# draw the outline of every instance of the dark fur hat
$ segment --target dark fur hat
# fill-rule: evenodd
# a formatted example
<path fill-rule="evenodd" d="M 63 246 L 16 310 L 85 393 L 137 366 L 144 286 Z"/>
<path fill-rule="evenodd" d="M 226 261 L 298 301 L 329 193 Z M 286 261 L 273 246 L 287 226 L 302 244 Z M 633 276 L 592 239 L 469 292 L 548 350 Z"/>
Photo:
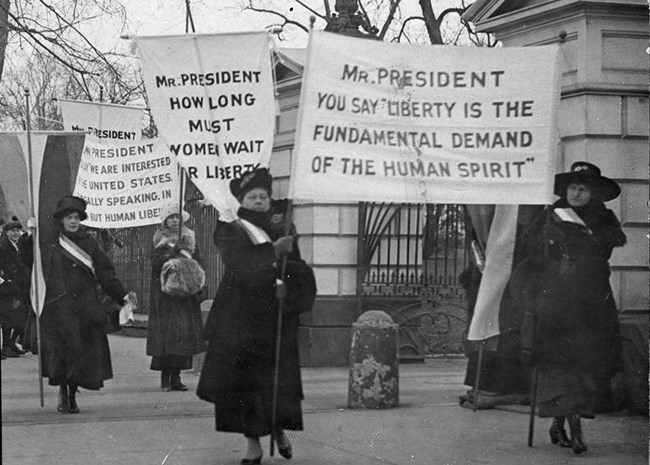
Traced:
<path fill-rule="evenodd" d="M 23 229 L 22 225 L 16 216 L 13 216 L 10 221 L 9 221 L 3 225 L 3 230 L 8 231 L 15 228 Z"/>
<path fill-rule="evenodd" d="M 261 188 L 266 190 L 271 196 L 272 190 L 272 177 L 267 168 L 259 168 L 255 170 L 247 173 L 242 176 L 242 177 L 234 179 L 230 182 L 230 188 L 231 192 L 237 199 L 241 200 L 246 193 L 255 188 Z"/>
<path fill-rule="evenodd" d="M 55 219 L 59 220 L 63 217 L 70 213 L 75 212 L 79 213 L 81 221 L 85 220 L 87 218 L 86 209 L 86 201 L 80 197 L 70 196 L 64 196 L 59 200 L 57 204 L 56 211 L 54 214 Z"/>
<path fill-rule="evenodd" d="M 604 201 L 609 201 L 614 199 L 620 195 L 621 190 L 619 185 L 614 181 L 601 175 L 601 171 L 596 165 L 583 161 L 579 161 L 572 164 L 569 172 L 558 174 L 555 177 L 554 193 L 559 196 L 564 198 L 567 194 L 567 188 L 572 183 L 580 183 L 588 186 Z"/>

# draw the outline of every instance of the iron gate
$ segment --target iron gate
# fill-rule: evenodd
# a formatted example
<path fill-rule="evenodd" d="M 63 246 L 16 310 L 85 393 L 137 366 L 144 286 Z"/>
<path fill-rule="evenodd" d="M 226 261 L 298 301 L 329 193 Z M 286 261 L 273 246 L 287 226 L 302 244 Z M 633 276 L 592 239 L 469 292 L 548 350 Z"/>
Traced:
<path fill-rule="evenodd" d="M 466 309 L 465 294 L 459 282 L 459 275 L 469 264 L 469 219 L 462 205 L 442 204 L 414 204 L 360 203 L 359 208 L 359 232 L 357 280 L 358 310 L 380 309 L 387 312 L 400 327 L 400 359 L 405 360 L 413 359 L 419 360 L 428 355 L 462 353 L 466 326 Z"/>

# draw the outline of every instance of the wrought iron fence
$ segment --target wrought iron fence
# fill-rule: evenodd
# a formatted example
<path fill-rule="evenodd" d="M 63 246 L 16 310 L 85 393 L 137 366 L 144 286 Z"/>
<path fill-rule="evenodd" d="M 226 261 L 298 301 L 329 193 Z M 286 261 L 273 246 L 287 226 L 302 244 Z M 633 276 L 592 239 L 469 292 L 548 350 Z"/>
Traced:
<path fill-rule="evenodd" d="M 151 265 L 152 237 L 159 225 L 152 225 L 143 227 L 119 229 L 110 231 L 112 246 L 109 251 L 118 276 L 127 288 L 136 292 L 138 296 L 139 306 L 137 313 L 148 313 L 150 301 L 151 281 Z M 191 184 L 186 189 L 185 208 L 191 216 L 190 222 L 186 225 L 195 232 L 197 245 L 206 273 L 206 284 L 208 296 L 214 296 L 224 271 L 224 266 L 213 243 L 213 233 L 217 225 L 218 215 L 216 210 L 210 206 L 204 206 L 201 201 L 202 197 L 196 188 Z"/>
<path fill-rule="evenodd" d="M 459 276 L 469 263 L 469 220 L 462 205 L 438 204 L 417 205 L 360 203 L 359 220 L 358 293 L 361 300 L 361 309 L 382 309 L 391 315 L 400 328 L 400 358 L 407 358 L 435 354 L 462 353 L 466 326 L 466 313 L 465 294 L 459 281 Z"/>

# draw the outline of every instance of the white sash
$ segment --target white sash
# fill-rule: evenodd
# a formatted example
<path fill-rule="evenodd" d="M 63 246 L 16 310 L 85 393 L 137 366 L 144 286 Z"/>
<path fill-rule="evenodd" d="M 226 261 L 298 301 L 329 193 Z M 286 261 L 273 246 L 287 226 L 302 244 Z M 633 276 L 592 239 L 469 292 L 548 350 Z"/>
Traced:
<path fill-rule="evenodd" d="M 267 233 L 262 229 L 246 220 L 240 218 L 237 220 L 246 232 L 249 237 L 254 244 L 258 245 L 266 243 L 272 243 L 271 239 Z"/>

